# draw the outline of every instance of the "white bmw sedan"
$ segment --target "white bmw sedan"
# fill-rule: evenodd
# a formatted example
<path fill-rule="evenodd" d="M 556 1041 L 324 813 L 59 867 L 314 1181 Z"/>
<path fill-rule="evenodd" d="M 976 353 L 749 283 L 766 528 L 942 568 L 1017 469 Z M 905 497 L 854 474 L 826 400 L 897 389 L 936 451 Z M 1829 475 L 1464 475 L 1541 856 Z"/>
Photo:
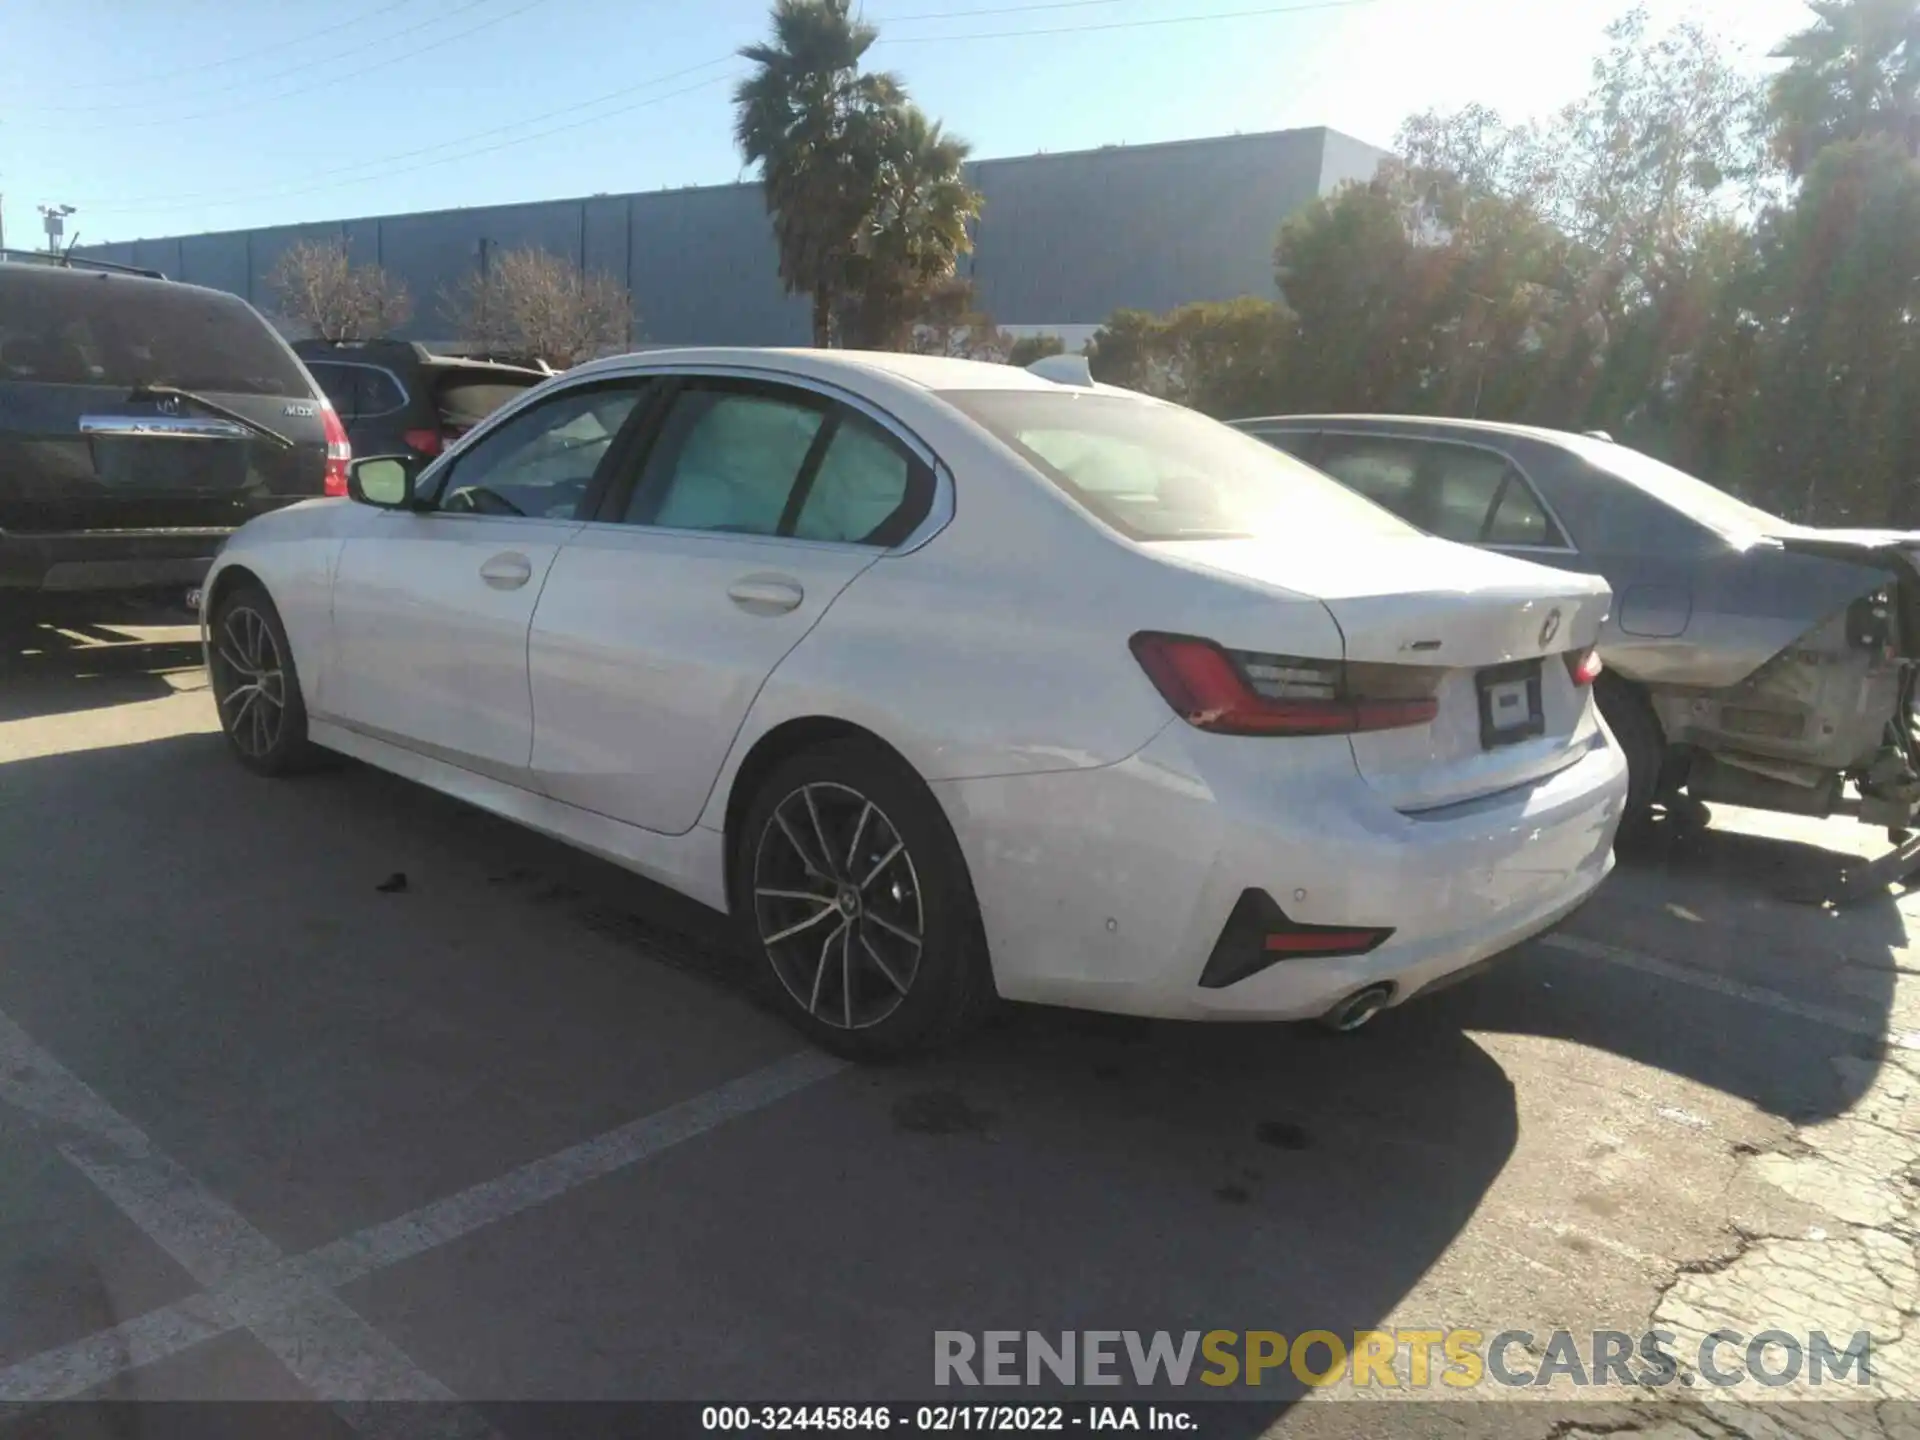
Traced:
<path fill-rule="evenodd" d="M 325 750 L 361 758 L 617 862 L 736 917 L 795 1022 L 824 1045 L 854 1054 L 902 1053 L 955 1032 L 993 996 L 1145 1015 L 1217 1019 L 1321 1018 L 1344 1029 L 1554 924 L 1586 899 L 1609 871 L 1627 771 L 1591 700 L 1596 633 L 1611 600 L 1604 582 L 1434 540 L 1277 450 L 1181 407 L 1093 384 L 1073 360 L 1014 367 L 894 354 L 711 349 L 656 352 L 587 364 L 524 394 L 416 475 L 395 458 L 357 461 L 348 498 L 316 500 L 252 520 L 225 547 L 203 587 L 202 622 L 213 689 L 232 750 L 253 771 L 280 775 Z"/>

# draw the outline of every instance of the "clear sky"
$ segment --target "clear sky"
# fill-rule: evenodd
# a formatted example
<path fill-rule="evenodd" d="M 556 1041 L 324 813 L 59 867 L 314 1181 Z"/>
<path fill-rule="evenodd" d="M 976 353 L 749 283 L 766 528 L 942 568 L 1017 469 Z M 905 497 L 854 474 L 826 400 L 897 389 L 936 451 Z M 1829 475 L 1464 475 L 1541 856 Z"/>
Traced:
<path fill-rule="evenodd" d="M 766 0 L 49 0 L 0 0 L 0 189 L 9 244 L 40 243 L 38 204 L 74 204 L 68 235 L 87 243 L 250 226 L 731 181 L 742 175 L 730 136 L 729 86 L 744 66 L 731 53 L 766 33 Z M 1583 89 L 1604 28 L 1626 0 L 927 0 L 863 0 L 883 34 L 871 61 L 900 75 L 917 101 L 988 157 L 1324 124 L 1384 146 L 1409 111 L 1481 100 L 1513 116 L 1546 113 Z M 1758 64 L 1780 36 L 1811 21 L 1801 0 L 1645 0 L 1657 23 L 1696 15 Z"/>

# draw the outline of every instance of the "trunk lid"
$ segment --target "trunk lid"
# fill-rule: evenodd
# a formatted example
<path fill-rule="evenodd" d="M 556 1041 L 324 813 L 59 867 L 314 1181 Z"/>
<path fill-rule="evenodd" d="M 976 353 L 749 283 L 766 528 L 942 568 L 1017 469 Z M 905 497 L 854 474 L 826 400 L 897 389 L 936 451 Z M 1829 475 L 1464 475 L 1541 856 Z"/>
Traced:
<path fill-rule="evenodd" d="M 25 264 L 0 264 L 0 529 L 37 532 L 237 526 L 259 512 L 323 492 L 326 465 L 325 430 L 318 388 L 293 354 L 260 315 L 238 297 L 163 280 Z M 183 397 L 132 398 L 146 385 L 190 392 L 286 437 L 294 445 L 285 447 Z"/>
<path fill-rule="evenodd" d="M 0 529 L 31 532 L 239 526 L 254 515 L 322 492 L 326 462 L 325 432 L 317 401 L 210 392 L 206 397 L 293 440 L 291 449 L 183 402 L 134 401 L 119 387 L 20 383 L 0 380 Z"/>
<path fill-rule="evenodd" d="M 1359 773 L 1397 809 L 1410 813 L 1453 804 L 1540 779 L 1581 758 L 1598 732 L 1588 689 L 1577 684 L 1565 657 L 1592 648 L 1611 603 L 1611 591 L 1599 578 L 1562 571 L 1420 535 L 1369 538 L 1363 550 L 1316 547 L 1309 540 L 1240 539 L 1157 543 L 1152 550 L 1320 601 L 1339 626 L 1352 687 L 1364 693 L 1372 667 L 1407 667 L 1424 671 L 1439 706 L 1434 720 L 1424 725 L 1360 733 L 1349 737 Z"/>
<path fill-rule="evenodd" d="M 1865 529 L 1829 529 L 1797 526 L 1775 532 L 1770 537 L 1790 552 L 1891 568 L 1912 575 L 1920 575 L 1920 532 Z"/>

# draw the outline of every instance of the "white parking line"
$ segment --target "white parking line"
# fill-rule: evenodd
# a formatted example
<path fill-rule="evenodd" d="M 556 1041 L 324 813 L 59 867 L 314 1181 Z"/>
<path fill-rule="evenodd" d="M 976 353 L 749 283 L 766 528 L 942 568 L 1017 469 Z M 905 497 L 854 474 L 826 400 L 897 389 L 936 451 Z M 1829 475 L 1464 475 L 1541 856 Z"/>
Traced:
<path fill-rule="evenodd" d="M 1686 985 L 1877 1040 L 1888 1036 L 1884 1022 L 1851 1012 L 1807 1002 L 1711 972 L 1562 932 L 1539 937 L 1537 944 Z"/>
<path fill-rule="evenodd" d="M 845 1063 L 812 1051 L 796 1054 L 656 1113 L 301 1256 L 287 1258 L 272 1241 L 155 1147 L 143 1132 L 0 1013 L 0 1100 L 81 1133 L 58 1148 L 114 1205 L 206 1289 L 201 1293 L 0 1370 L 0 1402 L 32 1404 L 65 1399 L 96 1389 L 116 1376 L 239 1329 L 250 1331 L 306 1387 L 362 1429 L 385 1422 L 364 1407 L 372 1401 L 402 1399 L 452 1402 L 457 1398 L 335 1294 L 335 1287 L 463 1237 L 649 1157 L 836 1074 Z M 435 1418 L 454 1435 L 492 1434 L 476 1413 L 456 1409 Z"/>

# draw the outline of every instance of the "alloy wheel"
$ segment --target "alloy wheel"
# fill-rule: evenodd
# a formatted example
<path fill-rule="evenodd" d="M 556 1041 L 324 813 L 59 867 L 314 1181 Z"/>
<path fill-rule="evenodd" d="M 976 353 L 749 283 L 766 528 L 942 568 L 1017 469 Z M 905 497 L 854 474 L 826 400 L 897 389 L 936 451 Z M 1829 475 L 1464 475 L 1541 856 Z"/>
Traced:
<path fill-rule="evenodd" d="M 213 649 L 217 703 L 228 733 L 241 752 L 254 760 L 264 758 L 278 744 L 286 723 L 287 683 L 284 660 L 270 624 L 261 613 L 244 604 L 231 607 L 221 620 Z"/>
<path fill-rule="evenodd" d="M 925 943 L 925 918 L 919 879 L 912 856 L 890 817 L 869 799 L 846 785 L 822 781 L 799 786 L 775 806 L 760 835 L 754 861 L 754 909 L 758 932 L 774 970 L 787 992 L 813 1019 L 838 1029 L 861 1030 L 887 1019 L 906 998 L 919 971 Z"/>

